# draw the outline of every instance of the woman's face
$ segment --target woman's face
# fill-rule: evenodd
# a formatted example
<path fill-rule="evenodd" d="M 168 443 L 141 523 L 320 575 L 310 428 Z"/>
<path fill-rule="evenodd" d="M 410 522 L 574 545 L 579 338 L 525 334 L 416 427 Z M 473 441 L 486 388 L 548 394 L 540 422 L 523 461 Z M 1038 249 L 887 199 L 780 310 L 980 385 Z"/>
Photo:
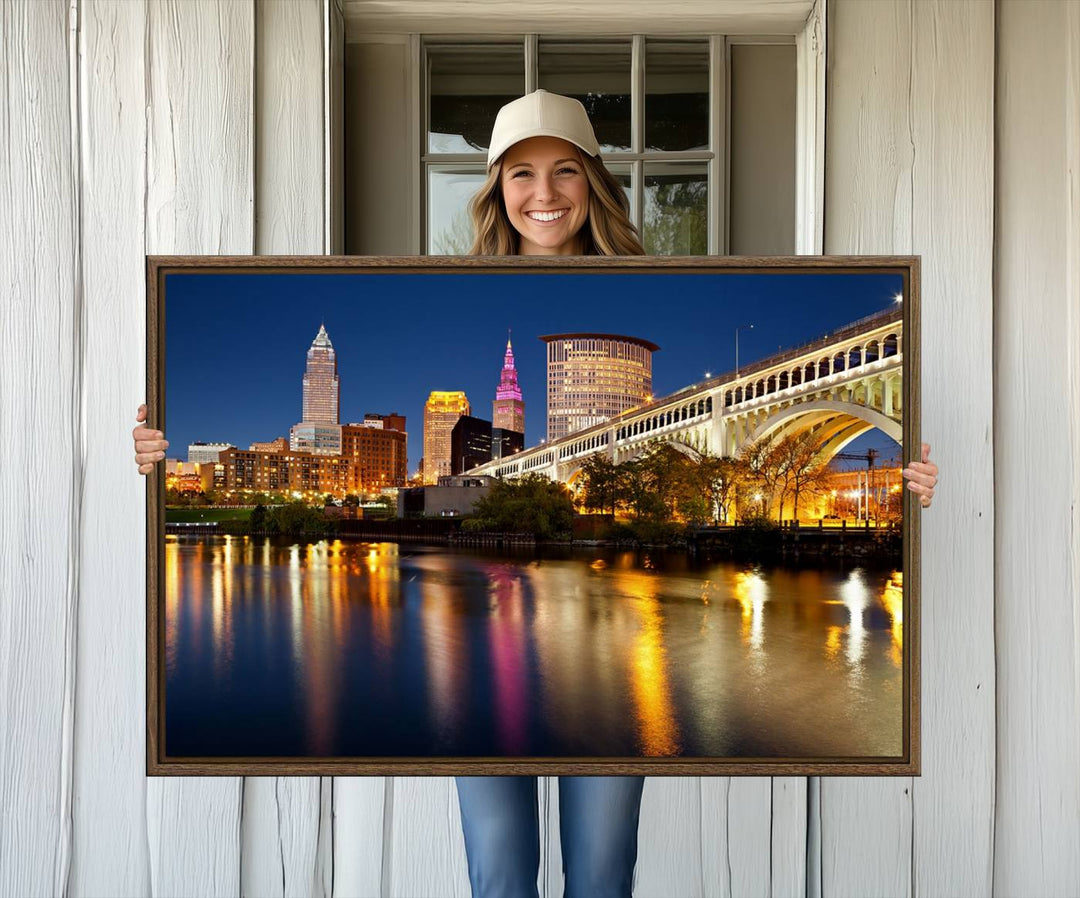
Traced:
<path fill-rule="evenodd" d="M 572 255 L 581 253 L 582 245 L 579 233 L 587 218 L 588 211 L 589 187 L 578 150 L 573 144 L 558 138 L 542 136 L 525 139 L 510 147 L 503 156 L 500 180 L 502 195 L 508 218 L 520 237 L 519 253 L 523 255 Z"/>

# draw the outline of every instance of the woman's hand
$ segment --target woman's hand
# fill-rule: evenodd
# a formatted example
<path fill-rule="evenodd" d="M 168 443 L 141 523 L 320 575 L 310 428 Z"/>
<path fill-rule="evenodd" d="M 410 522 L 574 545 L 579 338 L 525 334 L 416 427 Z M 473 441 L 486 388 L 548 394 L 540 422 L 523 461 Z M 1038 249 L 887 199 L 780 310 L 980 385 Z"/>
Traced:
<path fill-rule="evenodd" d="M 921 506 L 925 508 L 931 505 L 937 481 L 938 469 L 937 465 L 929 461 L 930 445 L 922 442 L 921 449 L 921 462 L 911 462 L 902 472 L 902 476 L 908 480 L 907 487 L 919 496 Z"/>
<path fill-rule="evenodd" d="M 141 424 L 134 428 L 132 432 L 134 441 L 135 459 L 140 474 L 146 474 L 153 470 L 154 464 L 164 458 L 164 451 L 169 445 L 168 441 L 163 439 L 163 433 L 149 428 Z M 147 406 L 143 404 L 139 406 L 136 417 L 137 421 L 145 422 L 147 414 Z"/>

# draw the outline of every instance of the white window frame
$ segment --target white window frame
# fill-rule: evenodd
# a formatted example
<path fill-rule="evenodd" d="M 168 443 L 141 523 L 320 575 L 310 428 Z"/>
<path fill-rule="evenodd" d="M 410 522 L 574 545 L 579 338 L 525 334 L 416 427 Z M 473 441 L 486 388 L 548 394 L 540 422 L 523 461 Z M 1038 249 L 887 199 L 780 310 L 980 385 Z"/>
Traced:
<path fill-rule="evenodd" d="M 745 43 L 796 44 L 796 254 L 819 254 L 823 252 L 825 136 L 825 21 L 827 0 L 815 0 L 810 12 L 799 31 L 762 36 L 730 34 L 709 36 L 710 121 L 709 130 L 711 151 L 686 153 L 687 159 L 708 156 L 709 254 L 727 254 L 728 240 L 730 65 L 730 46 Z M 522 39 L 524 44 L 526 93 L 536 88 L 539 37 L 564 38 L 561 34 L 545 30 L 536 32 L 474 35 L 445 33 L 425 35 L 410 33 L 410 158 L 416 161 L 412 166 L 410 225 L 414 252 L 420 254 L 428 247 L 426 162 L 467 163 L 476 161 L 476 155 L 427 154 L 427 125 L 426 42 L 504 42 Z M 611 162 L 633 162 L 634 206 L 631 218 L 640 225 L 644 200 L 642 167 L 654 154 L 611 154 Z M 632 79 L 643 79 L 645 36 L 661 40 L 701 36 L 684 33 L 668 34 L 652 30 L 632 37 Z M 643 133 L 643 104 L 634 100 L 644 96 L 640 80 L 632 80 L 632 148 L 640 150 Z M 577 36 L 586 41 L 606 37 L 626 37 L 596 32 Z M 679 153 L 662 154 L 664 160 L 676 161 Z"/>

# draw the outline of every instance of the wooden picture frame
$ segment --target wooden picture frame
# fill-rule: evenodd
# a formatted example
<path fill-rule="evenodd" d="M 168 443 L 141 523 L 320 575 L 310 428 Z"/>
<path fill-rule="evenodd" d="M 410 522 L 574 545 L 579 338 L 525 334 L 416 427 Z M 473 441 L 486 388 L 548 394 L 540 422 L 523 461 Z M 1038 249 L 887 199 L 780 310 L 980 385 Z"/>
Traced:
<path fill-rule="evenodd" d="M 197 589 L 177 545 L 249 546 L 260 538 L 261 552 L 277 545 L 271 536 L 168 536 L 166 527 L 166 464 L 147 478 L 147 773 L 151 775 L 647 774 L 647 775 L 918 775 L 920 771 L 920 655 L 919 501 L 903 487 L 897 468 L 920 458 L 919 257 L 195 257 L 195 256 L 147 256 L 147 426 L 163 430 L 172 445 L 167 456 L 179 452 L 182 408 L 215 407 L 218 421 L 237 420 L 272 367 L 284 363 L 281 348 L 268 349 L 270 336 L 245 343 L 245 321 L 262 335 L 277 335 L 296 346 L 288 365 L 299 365 L 324 316 L 338 314 L 350 301 L 364 308 L 363 326 L 339 328 L 337 353 L 383 359 L 381 384 L 404 377 L 392 364 L 407 366 L 409 371 L 431 364 L 432 389 L 440 386 L 437 347 L 456 339 L 459 357 L 472 364 L 481 348 L 466 344 L 460 328 L 485 329 L 484 370 L 490 370 L 492 396 L 503 360 L 502 344 L 491 345 L 491 328 L 501 333 L 514 325 L 515 308 L 532 308 L 545 333 L 514 330 L 514 346 L 528 346 L 535 362 L 539 336 L 547 343 L 578 353 L 574 340 L 594 339 L 595 349 L 626 360 L 601 337 L 654 345 L 649 328 L 666 328 L 671 365 L 681 364 L 702 345 L 714 346 L 716 361 L 728 359 L 734 338 L 735 370 L 683 380 L 676 388 L 579 429 L 582 418 L 569 425 L 570 435 L 542 443 L 525 423 L 524 449 L 470 470 L 498 474 L 500 484 L 537 469 L 582 478 L 584 460 L 602 451 L 619 464 L 673 449 L 697 464 L 748 445 L 755 432 L 762 442 L 778 443 L 780 433 L 815 432 L 820 438 L 819 462 L 827 453 L 835 454 L 874 422 L 901 436 L 902 456 L 885 489 L 872 477 L 874 459 L 870 454 L 864 486 L 858 486 L 858 520 L 818 513 L 816 519 L 792 524 L 783 518 L 776 528 L 754 516 L 767 509 L 761 496 L 759 511 L 752 510 L 748 481 L 726 480 L 742 491 L 741 505 L 732 497 L 721 503 L 710 486 L 702 513 L 688 486 L 682 498 L 669 499 L 654 521 L 669 528 L 646 531 L 641 507 L 612 498 L 612 518 L 594 515 L 587 522 L 619 535 L 623 546 L 647 543 L 649 532 L 685 542 L 678 590 L 701 584 L 701 596 L 667 598 L 662 585 L 653 597 L 659 640 L 635 649 L 626 633 L 644 626 L 625 618 L 569 656 L 557 647 L 567 645 L 567 632 L 556 628 L 545 650 L 552 654 L 529 673 L 511 670 L 506 679 L 513 687 L 495 701 L 496 677 L 470 681 L 470 676 L 492 673 L 491 643 L 470 642 L 472 669 L 445 647 L 473 637 L 455 636 L 453 622 L 442 622 L 448 642 L 429 647 L 428 662 L 449 664 L 449 680 L 439 684 L 409 666 L 401 676 L 356 678 L 345 659 L 389 652 L 391 659 L 381 671 L 392 671 L 395 648 L 389 643 L 363 642 L 363 654 L 344 628 L 332 639 L 318 630 L 321 677 L 305 683 L 307 698 L 297 699 L 297 682 L 271 644 L 277 598 L 256 609 L 252 583 L 222 586 L 218 579 Z M 302 443 L 314 431 L 294 430 L 288 448 L 226 449 L 213 470 L 169 474 L 178 485 L 195 483 L 197 477 L 203 494 L 251 480 L 269 453 L 294 459 L 291 477 L 296 477 L 302 455 L 312 471 L 341 465 L 340 477 L 358 477 L 363 496 L 375 495 L 367 475 L 331 444 Z M 812 557 L 814 571 L 838 564 L 846 579 L 822 575 L 821 584 L 795 594 L 783 614 L 763 598 L 735 597 L 723 575 L 699 566 L 723 555 L 753 581 L 748 590 L 780 589 L 769 578 L 784 565 L 747 567 L 763 552 Z M 617 585 L 615 562 L 604 562 L 605 547 L 590 541 L 589 552 L 596 556 L 585 586 L 566 587 L 576 596 L 584 589 L 596 620 L 604 618 L 603 602 L 617 603 L 627 598 Z M 438 744 L 496 746 L 496 743 L 515 748 L 502 753 L 334 753 L 334 746 Z M 425 603 L 434 575 L 420 573 L 421 586 L 409 587 L 403 580 L 391 582 L 384 612 L 392 617 L 403 612 L 403 602 Z M 339 535 L 341 580 L 335 588 L 347 601 L 349 577 L 374 577 L 373 568 L 366 575 L 352 556 L 354 543 L 374 544 L 376 537 Z M 860 562 L 853 553 L 896 553 L 902 575 L 877 572 L 872 586 L 857 580 L 852 572 L 878 563 Z M 439 575 L 447 608 L 462 603 L 482 620 L 486 612 L 471 571 L 472 592 L 453 593 L 454 574 Z M 419 690 L 441 690 L 429 715 L 399 702 L 395 684 L 424 680 Z M 295 392 L 278 402 L 282 416 L 270 429 L 304 423 Z M 620 321 L 639 321 L 639 325 L 601 328 L 589 316 L 602 300 Z M 574 753 L 574 748 L 592 740 L 613 746 L 638 745 L 638 753 Z M 540 657 L 520 621 L 521 599 L 508 643 Z M 754 319 L 773 322 L 770 333 L 790 345 L 768 353 Z M 482 531 L 468 536 L 454 529 L 454 540 L 511 542 L 506 531 Z M 205 576 L 222 578 L 223 555 L 192 562 Z M 554 377 L 568 390 L 567 356 L 550 362 L 548 394 Z M 577 561 L 549 563 L 542 545 L 536 567 L 556 565 L 560 577 L 575 577 Z M 270 291 L 252 287 L 287 282 L 295 299 L 270 302 Z M 293 629 L 291 650 L 302 668 L 307 648 L 303 627 Z M 836 298 L 851 292 L 851 309 L 858 313 L 859 289 L 847 285 L 868 283 L 865 310 L 855 315 Z M 811 750 L 822 745 L 886 745 L 896 751 Z M 348 427 L 395 431 L 395 426 L 375 415 Z M 267 597 L 272 593 L 271 577 L 254 564 L 245 576 L 255 577 Z M 636 653 L 636 681 L 612 660 Z M 583 693 L 602 691 L 607 700 L 590 708 L 576 703 Z M 350 299 L 319 294 L 332 283 L 347 284 Z M 896 284 L 896 307 L 885 306 L 878 286 Z M 728 754 L 694 754 L 709 745 L 743 746 Z M 522 575 L 512 552 L 506 560 L 510 573 L 505 576 L 520 585 Z M 567 688 L 552 683 L 580 661 L 582 675 L 566 680 Z M 550 720 L 530 716 L 538 704 L 560 710 Z M 902 508 L 902 526 L 888 525 L 884 509 Z M 611 736 L 605 726 L 624 718 L 635 725 Z M 663 581 L 654 559 L 670 557 L 654 550 L 647 574 Z M 611 305 L 630 284 L 637 302 Z M 771 652 L 760 629 L 764 620 L 779 646 Z M 309 746 L 307 752 L 273 753 L 274 745 Z M 169 752 L 170 745 L 198 745 L 216 750 Z M 292 737 L 307 725 L 328 730 L 317 736 Z M 384 690 L 381 697 L 366 694 L 360 706 L 341 703 L 368 691 Z M 452 306 L 439 305 L 440 299 L 467 285 L 472 293 L 456 293 Z M 760 523 L 760 535 L 751 527 L 716 522 L 736 519 Z M 297 616 L 316 603 L 292 596 Z M 560 752 L 529 753 L 530 745 L 558 745 Z M 717 657 L 738 659 L 730 668 L 709 668 Z M 469 548 L 447 550 L 449 559 L 472 558 Z M 374 559 L 400 573 L 403 555 L 388 560 Z M 816 482 L 818 508 L 826 501 L 825 479 Z M 383 413 L 398 412 L 376 396 L 369 401 Z M 489 396 L 477 396 L 472 407 L 485 415 Z M 549 598 L 542 590 L 530 596 L 531 609 Z M 303 581 L 303 565 L 293 563 L 293 585 Z M 859 593 L 850 603 L 836 597 L 836 589 Z M 416 414 L 399 431 L 416 436 Z M 371 612 L 335 606 L 339 617 Z M 334 380 L 334 402 L 338 402 L 347 386 Z M 496 588 L 492 607 L 511 604 Z M 611 654 L 588 659 L 611 639 Z M 175 385 L 166 381 L 166 362 L 171 370 L 179 368 Z M 396 349 L 396 362 L 385 362 L 387 344 Z M 513 725 L 492 704 L 513 710 Z M 380 438 L 389 443 L 406 441 L 392 432 Z M 219 372 L 203 382 L 191 372 Z M 887 726 L 862 724 L 876 714 Z M 306 546 L 325 544 L 310 536 L 300 540 Z M 531 700 L 543 683 L 545 702 Z M 233 754 L 230 745 L 260 749 Z M 528 394 L 523 399 L 543 406 L 543 398 Z M 800 648 L 800 627 L 812 634 Z M 315 708 L 319 702 L 337 702 L 335 709 Z M 804 338 L 790 343 L 790 337 L 800 326 Z M 805 649 L 813 660 L 791 660 Z M 823 322 L 816 333 L 811 325 L 793 320 Z M 429 492 L 407 494 L 426 502 Z M 698 639 L 696 627 L 716 643 Z M 171 662 L 175 678 L 167 696 Z M 238 355 L 247 365 L 230 368 Z M 176 709 L 177 720 L 169 721 L 167 709 Z M 341 645 L 341 658 L 326 646 Z M 835 562 L 842 544 L 846 561 Z M 415 451 L 408 458 L 410 471 L 416 464 Z M 625 709 L 612 696 L 622 696 L 628 702 Z M 433 726 L 426 737 L 416 727 Z M 271 441 L 278 430 L 257 438 Z M 216 434 L 240 442 L 240 435 Z M 357 529 L 366 523 L 335 525 Z M 227 643 L 228 654 L 213 654 Z M 548 433 L 554 432 L 549 408 Z"/>

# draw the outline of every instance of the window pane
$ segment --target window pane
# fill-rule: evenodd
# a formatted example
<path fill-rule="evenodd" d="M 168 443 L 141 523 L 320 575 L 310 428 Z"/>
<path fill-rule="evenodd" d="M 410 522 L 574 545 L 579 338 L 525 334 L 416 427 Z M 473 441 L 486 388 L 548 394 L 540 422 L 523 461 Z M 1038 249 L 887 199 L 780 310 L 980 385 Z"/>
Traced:
<path fill-rule="evenodd" d="M 631 147 L 631 41 L 577 43 L 549 40 L 538 42 L 538 86 L 542 89 L 576 98 L 584 105 L 592 123 L 602 152 L 628 151 Z"/>
<path fill-rule="evenodd" d="M 511 100 L 523 95 L 525 88 L 523 43 L 508 44 L 482 44 L 428 47 L 429 125 L 427 147 L 429 153 L 461 153 L 486 151 L 495 117 L 500 107 Z"/>
<path fill-rule="evenodd" d="M 628 164 L 614 164 L 605 162 L 605 167 L 612 173 L 622 186 L 628 200 L 631 213 L 634 208 L 634 196 L 632 182 L 632 167 Z"/>
<path fill-rule="evenodd" d="M 708 228 L 707 223 L 707 172 L 705 163 L 648 163 L 644 170 L 644 246 L 647 253 L 653 255 L 707 255 Z"/>
<path fill-rule="evenodd" d="M 468 253 L 473 241 L 473 231 L 467 208 L 468 201 L 485 180 L 486 173 L 483 166 L 437 167 L 433 166 L 428 169 L 428 253 L 438 255 L 463 255 Z"/>
<path fill-rule="evenodd" d="M 645 147 L 647 151 L 709 150 L 709 109 L 708 105 L 709 79 L 708 42 L 647 41 L 645 57 Z"/>

